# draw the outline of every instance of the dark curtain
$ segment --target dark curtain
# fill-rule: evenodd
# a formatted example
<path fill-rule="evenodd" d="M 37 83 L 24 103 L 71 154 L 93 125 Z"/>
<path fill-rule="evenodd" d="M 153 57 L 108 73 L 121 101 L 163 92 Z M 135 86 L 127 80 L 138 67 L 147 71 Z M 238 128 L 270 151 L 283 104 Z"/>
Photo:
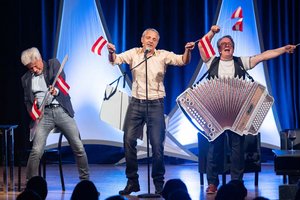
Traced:
<path fill-rule="evenodd" d="M 111 35 L 111 42 L 115 44 L 117 48 L 117 53 L 124 51 L 137 46 L 141 46 L 141 36 L 144 30 L 149 27 L 157 29 L 160 34 L 160 40 L 157 48 L 164 49 L 180 54 L 184 52 L 184 47 L 187 42 L 195 41 L 204 35 L 210 28 L 215 16 L 215 12 L 218 4 L 218 0 L 204 1 L 167 0 L 161 1 L 145 0 L 141 1 L 137 0 L 123 0 L 125 1 L 111 0 L 108 4 L 105 0 L 101 0 L 102 9 L 107 23 L 108 29 Z M 197 47 L 192 53 L 192 60 L 189 65 L 182 67 L 175 67 L 169 66 L 165 77 L 166 97 L 165 112 L 169 113 L 175 105 L 176 98 L 181 92 L 185 90 L 196 68 L 200 58 Z M 131 77 L 131 73 L 128 70 L 128 66 L 123 65 L 124 68 Z"/>
<path fill-rule="evenodd" d="M 280 124 L 282 129 L 299 129 L 300 113 L 300 102 L 299 98 L 300 90 L 300 79 L 299 81 L 300 71 L 299 69 L 300 65 L 300 49 L 298 46 L 294 54 L 286 54 L 275 59 L 273 59 L 267 62 L 272 93 L 275 99 L 275 106 Z M 300 13 L 299 15 L 300 5 L 297 0 L 290 0 L 286 1 L 276 0 L 266 0 L 262 1 L 257 1 L 258 5 L 260 26 L 262 31 L 263 44 L 266 50 L 279 47 L 288 44 L 296 44 L 300 42 Z"/>
<path fill-rule="evenodd" d="M 33 0 L 29 1 L 17 0 L 6 0 L 1 2 L 0 14 L 2 24 L 1 35 L 2 43 L 0 65 L 1 96 L 0 101 L 0 124 L 16 124 L 19 126 L 15 131 L 15 146 L 19 149 L 29 146 L 29 130 L 28 125 L 30 120 L 24 104 L 23 91 L 20 78 L 25 73 L 26 69 L 21 63 L 20 58 L 21 52 L 25 49 L 35 46 L 39 49 L 44 59 L 46 60 L 53 57 L 53 53 L 56 30 L 57 17 L 60 0 L 53 0 L 49 1 L 45 0 Z"/>
<path fill-rule="evenodd" d="M 58 13 L 60 0 L 33 0 L 29 2 L 21 0 L 3 0 L 1 7 L 1 19 L 2 23 L 1 38 L 5 45 L 1 47 L 0 79 L 2 88 L 0 102 L 1 107 L 0 118 L 0 124 L 18 124 L 20 128 L 16 129 L 16 145 L 21 146 L 28 141 L 28 126 L 29 118 L 23 103 L 23 93 L 20 78 L 26 70 L 20 62 L 20 54 L 24 49 L 34 46 L 39 48 L 45 60 L 53 57 Z M 214 20 L 219 0 L 142 0 L 108 0 L 100 0 L 111 37 L 111 41 L 117 46 L 117 53 L 139 45 L 142 31 L 149 27 L 156 28 L 160 33 L 161 38 L 158 48 L 174 51 L 176 53 L 182 53 L 186 42 L 197 40 L 208 31 Z M 293 55 L 286 54 L 280 57 L 267 62 L 271 85 L 272 93 L 275 99 L 275 105 L 282 128 L 299 128 L 299 63 L 300 51 L 298 47 Z M 295 44 L 300 42 L 299 35 L 300 5 L 297 0 L 282 1 L 278 0 L 257 1 L 259 21 L 265 50 L 279 47 L 289 43 Z M 176 97 L 187 88 L 199 61 L 199 54 L 196 47 L 192 54 L 192 62 L 184 67 L 169 67 L 165 78 L 165 84 L 167 93 L 165 110 L 168 114 L 174 106 Z M 129 67 L 123 66 L 127 71 Z"/>

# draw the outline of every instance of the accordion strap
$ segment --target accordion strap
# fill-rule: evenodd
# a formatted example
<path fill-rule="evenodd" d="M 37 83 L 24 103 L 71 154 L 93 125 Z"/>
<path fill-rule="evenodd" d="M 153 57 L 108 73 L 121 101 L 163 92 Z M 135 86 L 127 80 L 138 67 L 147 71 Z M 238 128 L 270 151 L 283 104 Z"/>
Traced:
<path fill-rule="evenodd" d="M 202 81 L 202 79 L 206 77 L 216 66 L 217 65 L 213 65 L 214 61 L 215 63 L 217 59 L 218 61 L 218 57 L 215 57 L 213 61 L 212 60 L 212 65 L 210 66 L 213 66 L 209 68 L 200 78 L 196 83 L 197 84 Z"/>
<path fill-rule="evenodd" d="M 203 77 L 204 78 L 218 66 L 214 64 L 215 62 L 219 61 L 219 57 L 215 57 L 211 64 L 211 66 L 200 78 L 196 83 L 197 84 L 202 81 Z M 240 68 L 251 81 L 254 82 L 254 80 L 252 76 L 246 71 L 244 67 L 240 57 L 236 57 L 234 56 L 233 58 L 234 62 L 237 62 Z"/>
<path fill-rule="evenodd" d="M 250 76 L 250 75 L 244 67 L 242 61 L 240 57 L 236 57 L 234 56 L 233 58 L 236 63 L 237 61 L 239 68 L 240 66 L 240 68 L 245 74 L 249 79 L 250 80 L 253 82 L 254 82 L 254 80 L 252 76 Z"/>

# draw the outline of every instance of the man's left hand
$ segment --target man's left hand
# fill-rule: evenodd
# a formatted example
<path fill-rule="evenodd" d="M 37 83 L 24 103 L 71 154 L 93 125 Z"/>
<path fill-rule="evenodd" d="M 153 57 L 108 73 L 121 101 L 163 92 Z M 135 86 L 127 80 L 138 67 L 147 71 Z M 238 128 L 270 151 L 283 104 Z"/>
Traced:
<path fill-rule="evenodd" d="M 284 48 L 287 54 L 288 53 L 294 53 L 295 48 L 296 50 L 296 45 L 286 45 Z"/>
<path fill-rule="evenodd" d="M 58 94 L 56 89 L 54 88 L 56 87 L 50 86 L 49 91 L 52 96 L 56 96 Z"/>
<path fill-rule="evenodd" d="M 194 49 L 195 45 L 195 43 L 193 42 L 189 42 L 185 45 L 185 49 L 190 50 L 190 51 Z"/>

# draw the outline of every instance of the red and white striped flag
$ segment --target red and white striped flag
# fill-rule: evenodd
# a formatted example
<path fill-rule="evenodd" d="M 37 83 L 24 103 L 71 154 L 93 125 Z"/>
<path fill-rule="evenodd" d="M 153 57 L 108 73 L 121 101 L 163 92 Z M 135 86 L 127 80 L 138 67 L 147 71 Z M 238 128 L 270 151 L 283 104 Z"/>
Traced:
<path fill-rule="evenodd" d="M 59 76 L 57 80 L 56 84 L 60 90 L 61 92 L 62 90 L 63 94 L 67 95 L 69 91 L 70 87 L 65 81 L 62 76 Z"/>
<path fill-rule="evenodd" d="M 240 19 L 236 22 L 232 28 L 233 31 L 241 31 L 242 33 L 243 29 L 243 18 Z"/>
<path fill-rule="evenodd" d="M 101 55 L 101 51 L 103 47 L 107 42 L 108 41 L 104 39 L 103 36 L 100 36 L 97 40 L 93 45 L 91 49 L 91 51 L 99 55 Z"/>
<path fill-rule="evenodd" d="M 37 99 L 34 99 L 33 105 L 30 113 L 31 118 L 35 121 L 36 120 L 40 117 L 41 113 L 42 112 L 38 109 L 37 104 Z"/>
<path fill-rule="evenodd" d="M 199 42 L 201 43 L 201 47 L 202 46 L 204 51 L 207 58 L 209 58 L 215 55 L 216 54 L 214 50 L 208 37 L 209 36 L 206 36 L 202 38 L 202 40 L 201 38 Z"/>
<path fill-rule="evenodd" d="M 231 17 L 231 19 L 236 18 L 243 18 L 243 15 L 241 6 L 239 6 L 233 13 Z"/>

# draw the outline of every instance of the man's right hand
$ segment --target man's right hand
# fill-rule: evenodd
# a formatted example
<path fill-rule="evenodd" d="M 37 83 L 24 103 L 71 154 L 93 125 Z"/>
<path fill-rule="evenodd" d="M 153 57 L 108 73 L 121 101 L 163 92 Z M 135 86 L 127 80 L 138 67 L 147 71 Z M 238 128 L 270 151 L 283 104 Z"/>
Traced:
<path fill-rule="evenodd" d="M 107 48 L 109 52 L 109 53 L 108 57 L 110 62 L 114 62 L 116 58 L 116 54 L 115 53 L 116 50 L 115 45 L 114 45 L 110 43 L 107 44 Z"/>
<path fill-rule="evenodd" d="M 220 27 L 218 25 L 214 25 L 211 27 L 211 31 L 214 33 L 218 33 L 220 31 Z"/>
<path fill-rule="evenodd" d="M 110 54 L 111 52 L 111 54 L 114 53 L 115 53 L 116 49 L 114 45 L 112 43 L 108 43 L 107 46 L 107 48 Z"/>

